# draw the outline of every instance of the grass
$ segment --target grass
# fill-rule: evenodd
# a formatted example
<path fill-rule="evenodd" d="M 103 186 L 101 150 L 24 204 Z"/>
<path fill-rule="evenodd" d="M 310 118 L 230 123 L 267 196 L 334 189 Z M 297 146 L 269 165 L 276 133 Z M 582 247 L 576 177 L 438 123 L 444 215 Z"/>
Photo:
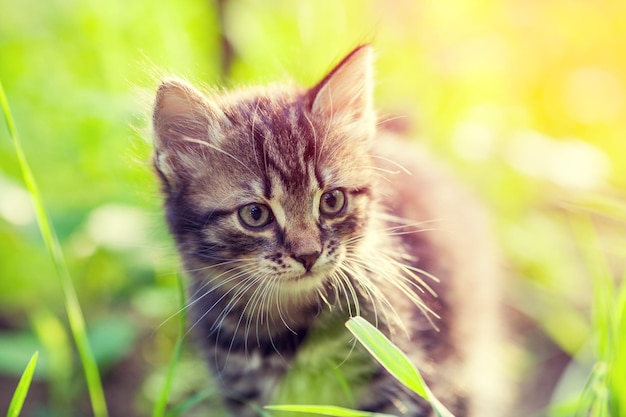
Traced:
<path fill-rule="evenodd" d="M 46 248 L 52 259 L 62 289 L 71 331 L 78 350 L 88 387 L 93 412 L 95 417 L 108 417 L 108 411 L 101 377 L 88 339 L 85 322 L 80 304 L 59 242 L 44 206 L 37 184 L 22 147 L 21 143 L 1 81 L 0 84 L 0 104 L 21 170 L 24 182 L 30 194 L 36 214 L 38 226 Z M 183 347 L 184 337 L 186 333 L 186 323 L 184 286 L 179 276 L 178 287 L 181 310 L 179 316 L 179 330 L 175 348 L 172 355 L 164 383 L 153 409 L 152 417 L 172 417 L 181 415 L 195 404 L 192 400 L 187 407 L 179 407 L 173 412 L 165 414 L 171 387 L 174 380 Z M 20 412 L 33 376 L 38 356 L 35 352 L 21 378 L 8 410 L 7 417 L 17 417 Z"/>
<path fill-rule="evenodd" d="M 274 80 L 288 72 L 299 82 L 315 82 L 334 59 L 362 40 L 373 39 L 377 50 L 377 103 L 383 117 L 408 116 L 397 121 L 439 155 L 492 205 L 496 229 L 516 280 L 541 289 L 516 298 L 517 305 L 527 306 L 545 338 L 574 358 L 570 368 L 580 367 L 584 372 L 563 376 L 562 387 L 575 382 L 569 396 L 557 397 L 537 414 L 553 417 L 626 415 L 626 332 L 624 279 L 619 277 L 626 250 L 623 240 L 626 208 L 619 202 L 626 184 L 624 98 L 626 59 L 612 54 L 624 37 L 626 9 L 614 2 L 569 4 L 566 0 L 544 3 L 463 2 L 461 12 L 436 0 L 382 7 L 382 2 L 353 0 L 308 2 L 273 0 L 268 4 L 236 0 L 219 1 L 147 2 L 67 0 L 32 14 L 38 1 L 0 2 L 2 109 L 10 135 L 0 128 L 0 383 L 17 381 L 34 350 L 40 353 L 32 383 L 36 385 L 24 402 L 43 417 L 84 413 L 101 417 L 113 411 L 119 400 L 107 399 L 110 380 L 137 388 L 124 397 L 124 406 L 142 416 L 225 415 L 213 409 L 213 391 L 199 374 L 200 360 L 183 349 L 183 322 L 153 331 L 175 308 L 180 283 L 172 279 L 173 261 L 159 259 L 168 240 L 165 232 L 129 245 L 112 245 L 92 231 L 98 210 L 112 203 L 141 210 L 150 225 L 162 224 L 150 171 L 136 166 L 148 159 L 149 145 L 128 130 L 129 123 L 142 131 L 146 111 L 132 98 L 131 86 L 154 93 L 149 73 L 171 72 L 212 85 L 243 85 Z M 93 336 L 101 318 L 116 316 L 108 330 L 116 331 L 118 318 L 134 325 L 137 336 L 128 351 L 118 345 L 114 361 L 103 360 Z M 586 194 L 563 183 L 569 163 L 575 174 L 599 174 L 587 203 L 567 206 L 565 213 L 587 210 L 594 226 L 583 216 L 565 226 L 562 202 Z M 20 203 L 22 197 L 33 200 L 40 232 L 21 203 L 7 213 L 8 202 Z M 523 358 L 521 368 L 538 368 L 548 351 L 532 352 Z M 127 362 L 146 366 L 136 382 L 125 369 Z M 19 395 L 0 388 L 0 408 Z M 583 142 L 595 153 L 578 153 Z M 3 88 L 11 99 L 12 118 Z"/>
<path fill-rule="evenodd" d="M 154 406 L 152 417 L 165 417 L 171 387 L 175 377 L 177 366 L 179 364 L 184 342 L 184 337 L 187 332 L 185 301 L 186 300 L 182 278 L 179 276 L 177 281 L 180 301 L 180 312 L 178 315 L 179 323 L 178 334 L 174 350 L 171 357 L 166 377 L 161 391 Z M 184 407 L 178 410 L 173 414 L 166 414 L 172 417 L 180 415 L 195 404 L 191 403 L 189 407 Z"/>
<path fill-rule="evenodd" d="M 374 326 L 361 317 L 354 317 L 347 322 L 346 326 L 357 339 L 386 370 L 404 385 L 428 401 L 438 417 L 453 417 L 449 410 L 446 409 L 433 394 L 427 385 L 417 369 L 400 349 L 394 345 Z"/>
<path fill-rule="evenodd" d="M 402 384 L 428 401 L 438 417 L 454 417 L 434 395 L 426 384 L 419 371 L 412 363 L 405 354 L 374 326 L 361 317 L 357 316 L 346 322 L 346 327 L 352 334 L 381 365 Z M 378 413 L 371 413 L 355 410 L 331 406 L 311 405 L 272 405 L 264 408 L 271 410 L 318 414 L 327 416 L 350 417 L 388 417 L 387 415 Z"/>
<path fill-rule="evenodd" d="M 95 417 L 108 417 L 108 411 L 99 371 L 88 340 L 83 313 L 60 245 L 44 206 L 37 184 L 23 150 L 4 90 L 0 81 L 0 103 L 6 124 L 12 141 L 22 174 L 23 181 L 30 195 L 35 210 L 38 226 L 46 248 L 51 258 L 63 292 L 67 316 L 69 320 L 71 331 L 80 356 L 87 383 L 92 407 Z"/>
<path fill-rule="evenodd" d="M 573 223 L 583 256 L 593 283 L 593 327 L 595 331 L 597 360 L 575 405 L 554 404 L 550 416 L 567 416 L 574 410 L 575 416 L 612 417 L 626 415 L 626 347 L 626 285 L 623 279 L 618 287 L 601 253 L 598 238 L 589 220 L 577 218 Z M 3 88 L 0 82 L 0 101 L 6 123 L 22 173 L 23 181 L 31 196 L 42 238 L 54 265 L 62 290 L 71 331 L 78 350 L 88 386 L 93 413 L 97 417 L 107 417 L 108 413 L 101 377 L 88 340 L 83 313 L 56 234 L 44 207 L 38 187 L 23 150 Z M 417 370 L 403 353 L 373 326 L 359 316 L 346 323 L 347 328 L 375 359 L 403 384 L 429 401 L 438 417 L 453 417 L 451 413 L 434 397 Z M 175 379 L 186 332 L 186 320 L 183 307 L 185 298 L 182 280 L 178 278 L 178 290 L 181 308 L 178 326 L 178 334 L 163 385 L 152 412 L 153 417 L 172 417 L 182 415 L 205 398 L 201 395 L 190 398 L 168 412 L 167 408 L 170 391 Z M 384 415 L 324 405 L 273 405 L 265 408 L 269 410 L 309 413 L 330 416 L 359 417 L 380 417 Z M 38 356 L 36 352 L 23 373 L 8 410 L 7 417 L 18 417 L 33 376 Z M 259 411 L 260 415 L 267 415 L 265 411 Z"/>
<path fill-rule="evenodd" d="M 88 341 L 82 310 L 57 237 L 44 207 L 38 187 L 22 148 L 21 144 L 4 91 L 0 82 L 0 103 L 22 172 L 24 182 L 30 194 L 36 211 L 39 228 L 46 247 L 51 257 L 64 294 L 66 309 L 72 333 L 80 355 L 88 385 L 93 412 L 96 417 L 107 417 L 108 413 L 100 374 Z M 416 368 L 412 364 L 407 357 L 378 330 L 361 317 L 355 317 L 345 324 L 349 330 L 384 367 L 403 384 L 430 402 L 439 417 L 453 417 L 451 413 L 434 397 Z M 186 330 L 185 297 L 182 279 L 178 278 L 178 286 L 181 309 L 179 316 L 179 329 L 175 348 L 172 355 L 163 387 L 155 403 L 152 417 L 165 417 L 169 393 L 175 377 L 176 369 L 180 359 Z M 270 406 L 265 408 L 272 410 L 316 413 L 321 415 L 355 417 L 383 417 L 383 415 L 363 412 L 330 406 Z M 36 352 L 24 372 L 10 406 L 8 417 L 18 416 L 32 378 L 38 354 Z M 174 415 L 181 415 L 186 409 L 179 409 Z"/>
<path fill-rule="evenodd" d="M 598 237 L 590 222 L 585 218 L 578 218 L 573 221 L 578 241 L 592 280 L 594 301 L 592 311 L 593 327 L 595 331 L 595 343 L 596 361 L 580 399 L 578 414 L 593 417 L 626 416 L 626 276 L 619 281 L 614 278 L 602 254 Z"/>
<path fill-rule="evenodd" d="M 26 367 L 19 381 L 9 406 L 7 413 L 7 417 L 18 417 L 20 413 L 28 392 L 36 366 L 38 356 L 38 352 L 35 352 Z"/>
<path fill-rule="evenodd" d="M 308 405 L 271 405 L 264 408 L 270 410 L 285 412 L 299 413 L 314 414 L 322 416 L 341 417 L 394 417 L 387 414 L 367 412 L 340 407 L 332 406 Z"/>

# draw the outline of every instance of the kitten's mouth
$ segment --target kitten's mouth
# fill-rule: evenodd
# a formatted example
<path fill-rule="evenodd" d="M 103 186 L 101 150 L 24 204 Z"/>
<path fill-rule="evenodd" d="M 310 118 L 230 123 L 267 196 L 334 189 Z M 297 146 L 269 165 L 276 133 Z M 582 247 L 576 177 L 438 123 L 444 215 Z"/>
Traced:
<path fill-rule="evenodd" d="M 326 278 L 326 273 L 309 271 L 289 277 L 285 280 L 289 287 L 295 288 L 298 291 L 308 291 L 317 288 L 322 285 Z"/>
<path fill-rule="evenodd" d="M 311 289 L 315 288 L 323 284 L 327 279 L 333 268 L 324 267 L 320 267 L 313 271 L 309 271 L 305 272 L 289 277 L 286 281 L 293 285 L 299 285 L 304 286 Z"/>
<path fill-rule="evenodd" d="M 308 271 L 290 278 L 289 277 L 289 281 L 294 282 L 299 282 L 310 279 L 315 278 L 318 274 Z"/>
<path fill-rule="evenodd" d="M 298 293 L 312 291 L 324 286 L 335 269 L 337 264 L 333 262 L 322 262 L 317 264 L 310 271 L 302 271 L 298 273 L 294 273 L 293 275 L 286 275 L 283 282 L 290 291 L 294 290 Z"/>

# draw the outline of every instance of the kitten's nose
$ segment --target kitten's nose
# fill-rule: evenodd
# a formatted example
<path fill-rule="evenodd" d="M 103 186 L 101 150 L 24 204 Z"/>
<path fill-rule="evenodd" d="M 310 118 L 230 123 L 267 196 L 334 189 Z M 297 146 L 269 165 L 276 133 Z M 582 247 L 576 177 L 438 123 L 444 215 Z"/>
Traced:
<path fill-rule="evenodd" d="M 292 255 L 293 258 L 304 266 L 307 272 L 311 272 L 310 271 L 318 258 L 319 258 L 321 252 L 317 251 L 309 254 L 297 255 Z"/>

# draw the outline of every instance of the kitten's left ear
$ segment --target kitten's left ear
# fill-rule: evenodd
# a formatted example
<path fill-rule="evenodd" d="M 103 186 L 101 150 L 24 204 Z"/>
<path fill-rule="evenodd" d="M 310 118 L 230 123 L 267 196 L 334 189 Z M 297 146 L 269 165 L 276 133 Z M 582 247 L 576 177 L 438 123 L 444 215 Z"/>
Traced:
<path fill-rule="evenodd" d="M 311 111 L 335 120 L 340 118 L 349 123 L 355 122 L 371 124 L 372 129 L 375 124 L 375 117 L 372 98 L 373 92 L 373 48 L 369 45 L 362 45 L 351 52 L 317 85 L 310 90 L 308 94 L 311 98 Z"/>
<path fill-rule="evenodd" d="M 173 78 L 163 80 L 158 89 L 155 102 L 153 116 L 154 142 L 155 146 L 154 165 L 165 185 L 170 188 L 174 188 L 199 169 L 198 165 L 209 148 L 221 140 L 223 127 L 228 123 L 226 117 L 220 108 L 187 82 Z"/>

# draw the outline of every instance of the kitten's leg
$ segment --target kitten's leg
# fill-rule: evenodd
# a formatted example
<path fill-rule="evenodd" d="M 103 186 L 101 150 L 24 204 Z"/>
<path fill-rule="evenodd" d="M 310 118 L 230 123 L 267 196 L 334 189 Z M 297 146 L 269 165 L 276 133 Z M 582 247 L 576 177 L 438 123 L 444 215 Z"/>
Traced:
<path fill-rule="evenodd" d="M 212 367 L 221 389 L 222 397 L 225 405 L 233 416 L 244 417 L 255 417 L 259 415 L 255 408 L 264 406 L 269 402 L 275 387 L 286 371 L 287 365 L 285 361 L 276 354 L 263 356 L 259 351 L 228 351 L 218 348 L 216 352 L 215 362 Z"/>

